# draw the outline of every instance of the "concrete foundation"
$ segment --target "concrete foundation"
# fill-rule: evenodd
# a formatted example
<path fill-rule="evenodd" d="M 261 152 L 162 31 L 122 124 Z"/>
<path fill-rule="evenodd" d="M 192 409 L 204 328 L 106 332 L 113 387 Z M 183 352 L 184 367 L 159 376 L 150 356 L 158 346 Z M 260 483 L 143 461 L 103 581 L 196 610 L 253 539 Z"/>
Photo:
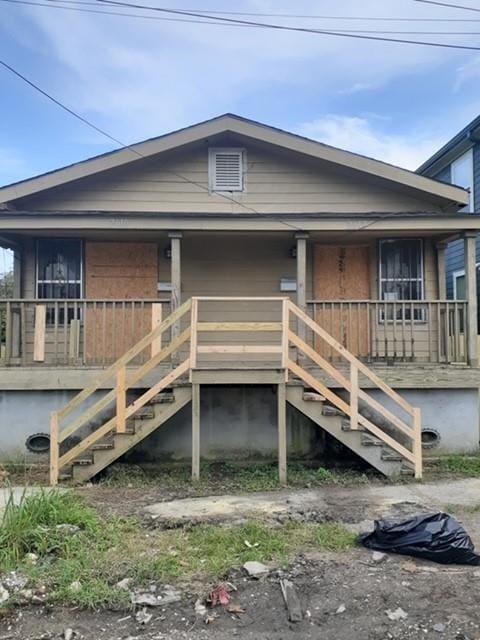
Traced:
<path fill-rule="evenodd" d="M 204 386 L 201 390 L 201 457 L 208 459 L 249 459 L 257 457 L 277 459 L 277 415 L 276 388 L 272 386 Z M 433 454 L 456 452 L 476 452 L 479 444 L 479 408 L 477 389 L 402 389 L 401 394 L 413 405 L 421 408 L 423 426 L 438 431 L 440 438 L 439 444 L 429 451 Z M 24 443 L 30 434 L 49 431 L 50 412 L 62 408 L 77 391 L 1 391 L 0 396 L 0 461 L 27 459 L 40 462 L 47 458 L 46 454 L 30 453 Z M 191 456 L 191 408 L 188 404 L 168 422 L 129 453 L 129 460 L 184 460 Z M 324 433 L 301 413 L 287 406 L 287 441 L 289 458 L 311 458 L 321 455 L 324 448 Z M 370 390 L 373 396 L 393 410 L 389 400 L 380 392 Z M 100 392 L 89 399 L 90 405 L 104 394 Z"/>

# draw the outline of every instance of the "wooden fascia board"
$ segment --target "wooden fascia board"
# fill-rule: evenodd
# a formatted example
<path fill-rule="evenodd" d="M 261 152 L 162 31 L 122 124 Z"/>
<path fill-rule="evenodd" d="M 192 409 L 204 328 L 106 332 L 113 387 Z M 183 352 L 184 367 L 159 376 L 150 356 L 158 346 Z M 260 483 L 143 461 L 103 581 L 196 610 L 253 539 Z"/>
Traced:
<path fill-rule="evenodd" d="M 75 231 L 96 230 L 135 231 L 167 231 L 172 229 L 198 231 L 249 231 L 253 232 L 268 231 L 285 231 L 291 233 L 297 231 L 361 231 L 364 227 L 366 232 L 408 231 L 450 233 L 469 230 L 480 231 L 480 216 L 423 217 L 387 218 L 376 218 L 357 216 L 350 218 L 324 218 L 318 219 L 294 217 L 280 219 L 227 217 L 211 219 L 205 218 L 183 218 L 175 216 L 161 218 L 138 216 L 103 216 L 85 215 L 63 216 L 62 214 L 48 215 L 39 214 L 34 216 L 16 215 L 0 216 L 0 230 L 11 232 L 20 232 L 42 230 L 58 231 L 63 230 Z"/>
<path fill-rule="evenodd" d="M 461 188 L 445 184 L 400 168 L 366 157 L 332 147 L 286 132 L 238 118 L 225 116 L 141 143 L 46 174 L 0 189 L 0 202 L 11 202 L 24 197 L 111 169 L 122 166 L 142 157 L 147 157 L 190 144 L 217 134 L 231 132 L 306 155 L 321 160 L 359 171 L 435 197 L 461 204 L 468 204 L 468 193 Z"/>

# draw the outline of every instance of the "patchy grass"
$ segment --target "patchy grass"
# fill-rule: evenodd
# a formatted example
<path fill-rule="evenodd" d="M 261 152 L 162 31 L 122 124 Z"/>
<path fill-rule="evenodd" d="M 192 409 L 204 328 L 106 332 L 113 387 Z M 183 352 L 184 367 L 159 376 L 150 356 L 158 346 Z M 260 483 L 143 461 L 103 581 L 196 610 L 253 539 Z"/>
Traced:
<path fill-rule="evenodd" d="M 356 537 L 339 524 L 290 523 L 270 528 L 256 521 L 237 526 L 225 527 L 202 525 L 186 530 L 146 530 L 136 521 L 111 517 L 101 518 L 94 509 L 85 505 L 75 492 L 44 491 L 37 494 L 24 496 L 17 505 L 9 501 L 0 524 L 0 573 L 17 569 L 29 578 L 29 587 L 35 589 L 46 586 L 47 602 L 86 607 L 126 607 L 130 605 L 128 592 L 115 586 L 123 578 L 131 578 L 133 587 L 147 586 L 151 581 L 170 582 L 190 582 L 195 579 L 216 580 L 250 559 L 283 566 L 299 552 L 313 549 L 344 551 L 356 545 Z M 28 559 L 27 553 L 35 553 L 39 559 L 33 564 Z M 79 583 L 77 590 L 72 588 L 72 583 Z"/>
<path fill-rule="evenodd" d="M 117 465 L 112 466 L 100 483 L 106 486 L 119 487 L 143 487 L 154 486 L 179 495 L 205 495 L 219 493 L 237 493 L 275 490 L 281 487 L 278 478 L 278 469 L 276 464 L 261 463 L 242 465 L 223 463 L 202 463 L 200 482 L 192 484 L 190 466 L 173 466 L 162 468 L 157 466 Z M 369 483 L 372 479 L 380 477 L 374 471 L 367 473 L 349 470 L 328 469 L 324 467 L 311 468 L 299 463 L 290 463 L 288 467 L 288 485 L 292 487 L 306 487 L 330 484 Z"/>
<path fill-rule="evenodd" d="M 480 504 L 468 505 L 451 503 L 444 506 L 443 509 L 444 512 L 454 514 L 458 513 L 469 514 L 476 514 L 480 513 Z"/>
<path fill-rule="evenodd" d="M 444 475 L 460 477 L 480 477 L 480 455 L 449 454 L 440 457 L 434 460 L 426 460 L 427 473 L 430 475 Z"/>

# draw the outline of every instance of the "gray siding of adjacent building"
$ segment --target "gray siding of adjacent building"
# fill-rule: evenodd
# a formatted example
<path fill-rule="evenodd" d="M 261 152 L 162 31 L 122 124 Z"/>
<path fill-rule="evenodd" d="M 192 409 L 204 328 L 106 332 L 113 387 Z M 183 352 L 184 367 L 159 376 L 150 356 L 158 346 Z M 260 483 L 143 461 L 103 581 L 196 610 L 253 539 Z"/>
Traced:
<path fill-rule="evenodd" d="M 454 279 L 453 274 L 457 271 L 464 270 L 464 251 L 463 240 L 458 240 L 449 244 L 446 253 L 447 293 L 448 298 L 454 298 Z M 480 213 L 480 144 L 477 143 L 473 148 L 474 193 L 474 209 L 475 213 Z M 451 166 L 449 164 L 438 173 L 432 177 L 443 182 L 451 183 Z M 480 235 L 477 239 L 477 261 L 480 261 Z M 478 286 L 477 295 L 480 295 L 480 282 L 477 282 Z"/>

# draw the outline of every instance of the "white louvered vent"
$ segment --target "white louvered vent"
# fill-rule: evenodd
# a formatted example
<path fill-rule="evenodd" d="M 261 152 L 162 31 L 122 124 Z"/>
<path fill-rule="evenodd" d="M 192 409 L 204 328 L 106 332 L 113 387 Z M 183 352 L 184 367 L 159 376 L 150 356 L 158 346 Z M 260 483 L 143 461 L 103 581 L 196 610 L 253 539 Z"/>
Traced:
<path fill-rule="evenodd" d="M 209 186 L 212 191 L 244 191 L 244 149 L 209 149 Z"/>

